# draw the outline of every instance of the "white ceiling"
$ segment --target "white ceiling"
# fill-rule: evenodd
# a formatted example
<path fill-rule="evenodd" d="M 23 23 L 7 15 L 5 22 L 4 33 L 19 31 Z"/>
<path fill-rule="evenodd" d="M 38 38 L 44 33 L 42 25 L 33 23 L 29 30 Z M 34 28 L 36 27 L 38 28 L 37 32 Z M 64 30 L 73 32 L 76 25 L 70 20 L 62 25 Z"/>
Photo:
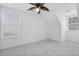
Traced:
<path fill-rule="evenodd" d="M 25 11 L 32 6 L 33 5 L 31 5 L 27 3 L 0 3 L 0 5 L 6 6 L 12 8 L 23 11 Z M 64 9 L 65 10 L 69 8 L 69 9 L 73 8 L 73 6 L 74 4 L 69 3 L 71 4 L 67 3 L 47 3 L 49 4 L 45 4 L 49 9 L 53 8 L 52 9 L 60 10 Z"/>
<path fill-rule="evenodd" d="M 26 9 L 32 6 L 31 5 L 26 3 L 0 3 L 0 5 L 1 5 L 11 8 L 23 11 L 24 11 L 28 10 Z"/>

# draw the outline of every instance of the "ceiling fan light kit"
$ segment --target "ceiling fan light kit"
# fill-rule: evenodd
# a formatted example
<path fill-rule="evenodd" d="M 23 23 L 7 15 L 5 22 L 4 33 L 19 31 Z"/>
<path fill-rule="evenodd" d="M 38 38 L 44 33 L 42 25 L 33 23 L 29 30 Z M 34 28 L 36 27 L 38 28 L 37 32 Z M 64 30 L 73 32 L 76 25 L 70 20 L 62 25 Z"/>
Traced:
<path fill-rule="evenodd" d="M 39 15 L 41 11 L 41 10 L 48 11 L 50 10 L 48 8 L 43 5 L 46 3 L 28 3 L 30 4 L 34 6 L 34 7 L 29 8 L 28 10 L 32 10 L 35 9 L 35 10 Z"/>

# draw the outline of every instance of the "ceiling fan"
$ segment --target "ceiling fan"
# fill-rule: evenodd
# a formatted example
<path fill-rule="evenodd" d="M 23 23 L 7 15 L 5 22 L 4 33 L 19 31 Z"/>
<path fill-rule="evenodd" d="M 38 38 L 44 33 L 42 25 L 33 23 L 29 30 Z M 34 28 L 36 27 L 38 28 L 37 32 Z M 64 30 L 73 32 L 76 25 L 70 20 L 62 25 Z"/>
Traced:
<path fill-rule="evenodd" d="M 48 8 L 43 5 L 46 3 L 28 3 L 30 4 L 34 6 L 34 7 L 29 8 L 28 10 L 33 10 L 34 8 L 39 15 L 41 11 L 41 10 L 48 11 L 50 10 Z"/>

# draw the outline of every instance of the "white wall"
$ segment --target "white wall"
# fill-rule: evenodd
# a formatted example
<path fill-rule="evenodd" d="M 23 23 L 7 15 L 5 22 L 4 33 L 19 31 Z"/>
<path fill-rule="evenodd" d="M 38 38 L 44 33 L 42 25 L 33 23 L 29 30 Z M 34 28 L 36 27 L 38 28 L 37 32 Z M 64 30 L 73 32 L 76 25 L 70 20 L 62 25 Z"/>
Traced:
<path fill-rule="evenodd" d="M 63 4 L 59 3 L 58 4 L 54 4 L 54 6 L 53 4 L 54 10 L 58 18 L 61 25 L 61 41 L 63 41 L 67 40 L 66 35 L 66 31 L 67 29 L 66 26 L 67 28 L 66 24 L 67 18 L 66 17 L 70 15 L 76 14 L 76 11 L 75 4 L 71 3 L 64 3 L 66 4 L 62 3 Z"/>
<path fill-rule="evenodd" d="M 49 35 L 51 39 L 59 40 L 59 41 L 66 41 L 66 40 L 69 40 L 74 42 L 79 42 L 79 31 L 67 31 L 67 23 L 66 23 L 67 22 L 67 18 L 68 16 L 73 15 L 73 16 L 76 16 L 78 12 L 78 15 L 79 15 L 79 4 L 77 4 L 77 9 L 76 9 L 76 5 L 72 3 L 66 3 L 64 4 L 62 3 L 62 4 L 58 3 L 57 4 L 48 4 L 48 7 L 51 8 L 50 10 L 52 11 L 50 11 L 51 12 L 51 15 L 49 14 L 49 18 L 46 17 L 48 20 L 51 20 L 49 23 L 49 24 L 52 24 L 48 26 L 50 27 L 50 35 Z M 55 39 L 55 37 L 59 37 Z M 56 17 L 56 16 L 58 16 Z M 53 32 L 53 31 L 55 31 Z M 57 35 L 57 34 L 59 34 Z M 58 35 L 60 35 L 58 36 Z M 55 27 L 54 26 L 55 26 Z"/>
<path fill-rule="evenodd" d="M 79 31 L 67 31 L 67 39 L 71 41 L 79 43 Z M 76 11 L 75 15 L 78 15 L 79 17 L 79 4 L 75 4 Z"/>
<path fill-rule="evenodd" d="M 5 10 L 10 11 L 20 16 L 21 18 L 21 37 L 17 38 L 12 38 L 4 39 L 0 39 L 0 40 L 2 43 L 0 49 L 8 48 L 11 47 L 23 44 L 25 44 L 33 42 L 42 40 L 47 39 L 47 27 L 45 22 L 43 21 L 45 20 L 40 19 L 38 15 L 34 14 L 33 14 L 30 12 L 26 13 L 28 12 L 24 13 L 19 11 L 20 10 L 9 9 L 11 8 L 2 7 L 2 12 L 7 11 Z"/>
<path fill-rule="evenodd" d="M 67 34 L 67 39 L 73 42 L 78 43 L 79 43 L 79 31 L 68 31 Z"/>
<path fill-rule="evenodd" d="M 78 16 L 79 14 L 79 3 L 78 3 L 76 4 L 75 5 L 76 9 Z"/>
<path fill-rule="evenodd" d="M 0 39 L 1 37 L 1 13 L 0 14 Z M 1 11 L 1 7 L 0 10 Z"/>
<path fill-rule="evenodd" d="M 72 4 L 68 3 L 63 4 L 65 3 L 60 4 L 62 3 L 54 3 L 56 4 L 52 3 L 54 4 L 46 4 L 47 7 L 49 7 L 50 12 L 44 14 L 43 12 L 42 16 L 44 20 L 45 19 L 47 21 L 49 29 L 49 38 L 55 40 L 59 41 L 63 41 L 67 40 L 66 37 L 66 31 L 67 29 L 66 26 L 67 28 L 66 24 L 67 18 L 65 18 L 69 15 L 76 14 L 76 11 L 75 4 L 71 3 Z M 70 10 L 70 11 L 69 12 L 69 10 Z"/>
<path fill-rule="evenodd" d="M 0 48 L 1 46 L 1 13 L 0 14 Z M 1 7 L 0 10 L 1 11 Z"/>
<path fill-rule="evenodd" d="M 53 40 L 60 41 L 61 41 L 61 25 L 54 11 L 50 8 L 50 11 L 48 12 L 44 12 L 40 14 L 40 17 L 45 20 L 46 24 L 47 22 L 48 30 L 48 38 Z"/>
<path fill-rule="evenodd" d="M 62 9 L 56 9 L 56 14 L 57 14 L 60 21 L 62 25 L 62 41 L 66 41 L 67 40 L 75 42 L 79 42 L 79 31 L 70 31 L 68 30 L 67 32 L 67 22 L 66 24 L 67 20 L 67 17 L 73 15 L 71 16 L 76 16 L 78 12 L 77 13 L 76 5 L 74 4 L 59 4 L 58 6 L 62 7 L 60 8 Z M 58 11 L 57 12 L 57 10 L 58 10 Z"/>

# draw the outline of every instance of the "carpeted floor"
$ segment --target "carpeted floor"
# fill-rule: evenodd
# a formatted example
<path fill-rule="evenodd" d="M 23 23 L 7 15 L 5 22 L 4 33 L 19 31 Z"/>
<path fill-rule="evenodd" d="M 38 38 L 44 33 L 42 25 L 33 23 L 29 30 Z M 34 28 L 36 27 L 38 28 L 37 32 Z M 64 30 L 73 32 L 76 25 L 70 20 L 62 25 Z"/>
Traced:
<path fill-rule="evenodd" d="M 60 42 L 54 41 L 49 39 L 48 41 L 48 39 L 46 40 L 40 41 L 32 43 L 19 46 L 6 49 L 0 50 L 0 55 L 3 56 L 79 56 L 79 43 L 76 43 L 68 41 L 64 42 Z"/>

